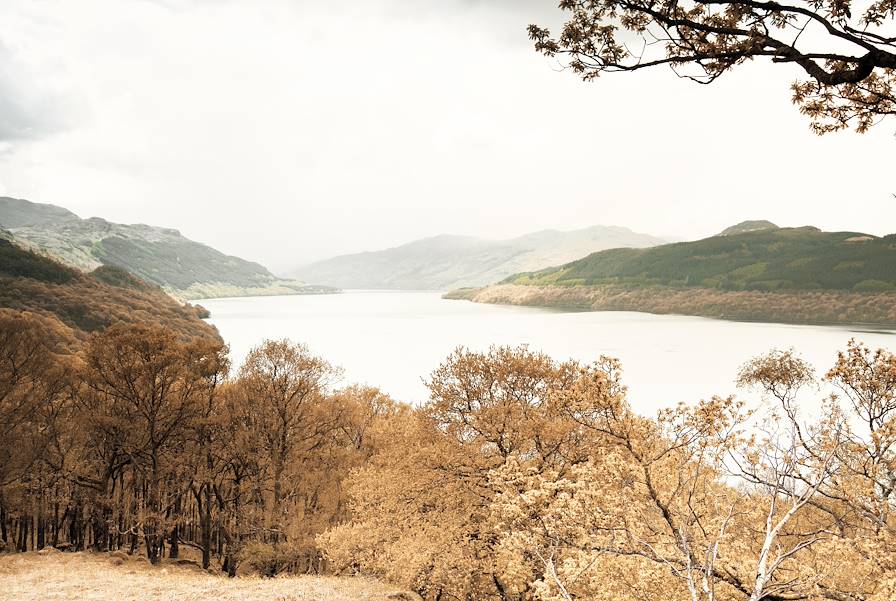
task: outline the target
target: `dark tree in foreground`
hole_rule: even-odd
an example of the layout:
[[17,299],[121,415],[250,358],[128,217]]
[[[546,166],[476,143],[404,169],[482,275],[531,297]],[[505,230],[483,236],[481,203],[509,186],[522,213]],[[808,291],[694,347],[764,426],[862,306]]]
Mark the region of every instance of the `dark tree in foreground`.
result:
[[531,24],[528,30],[537,50],[549,56],[567,55],[571,69],[588,81],[606,72],[626,72],[664,65],[671,67],[678,75],[706,85],[739,64],[755,58],[768,58],[772,63],[797,65],[803,78],[792,85],[793,101],[812,121],[812,128],[820,134],[851,127],[862,133],[885,116],[896,114],[896,0],[878,0],[855,7],[850,0],[793,0],[785,3],[755,0],[562,0],[559,7],[569,13],[561,34],[555,37],[545,28]]

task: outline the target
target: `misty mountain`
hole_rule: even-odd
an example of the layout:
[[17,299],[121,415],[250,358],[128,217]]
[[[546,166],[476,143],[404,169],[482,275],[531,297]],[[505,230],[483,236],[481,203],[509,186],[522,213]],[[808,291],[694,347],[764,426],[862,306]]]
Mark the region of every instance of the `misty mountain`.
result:
[[537,270],[571,261],[601,250],[624,247],[642,248],[663,244],[664,240],[617,226],[594,226],[585,229],[570,231],[545,230],[506,240],[493,240],[465,236],[443,235],[414,241],[404,245],[379,251],[339,256],[296,269],[290,275],[305,280],[342,288],[369,289],[441,290],[465,286],[479,286],[499,281],[514,273]]
[[83,219],[62,207],[3,197],[0,201],[0,226],[20,245],[53,258],[84,272],[90,272],[101,266],[119,267],[180,297],[190,299],[209,297],[267,294],[289,294],[327,291],[322,287],[305,286],[299,282],[279,279],[260,264],[225,254],[213,248],[186,238],[178,230],[139,224],[129,225],[113,223],[97,217]]

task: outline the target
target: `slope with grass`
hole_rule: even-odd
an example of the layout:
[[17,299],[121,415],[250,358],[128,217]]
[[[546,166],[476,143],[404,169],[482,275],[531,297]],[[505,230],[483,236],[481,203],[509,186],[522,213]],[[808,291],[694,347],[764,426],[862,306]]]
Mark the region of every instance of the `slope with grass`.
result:
[[168,561],[158,566],[152,566],[142,557],[131,557],[121,553],[65,553],[48,549],[40,552],[0,555],[0,601],[38,601],[57,600],[102,601],[172,601],[208,599],[228,601],[412,601],[418,597],[372,579],[343,577],[295,576],[270,579],[248,576],[231,579],[204,571],[190,561]]
[[693,242],[677,243],[646,249],[617,249],[600,252],[558,267],[511,276],[496,286],[452,292],[448,297],[487,302],[560,307],[587,310],[622,310],[683,314],[734,319],[791,322],[896,324],[896,234],[880,238],[856,232],[823,232],[814,227],[778,228],[773,227],[735,231]]
[[442,290],[463,286],[479,286],[494,282],[517,272],[539,269],[566,262],[598,250],[620,247],[646,247],[664,243],[662,239],[614,226],[595,226],[575,231],[546,230],[507,240],[493,240],[464,236],[444,235],[418,240],[395,248],[336,257],[297,269],[292,274],[301,279],[343,288],[368,289]]
[[329,287],[306,285],[300,282],[277,278],[262,265],[224,254],[215,249],[182,236],[177,230],[140,224],[128,225],[112,223],[100,218],[83,219],[61,207],[5,197],[0,199],[0,224],[21,244],[84,271],[90,271],[104,265],[120,266],[142,279],[158,285],[174,295],[187,299],[233,296],[333,292]]
[[31,312],[57,321],[76,338],[83,339],[88,334],[118,322],[163,324],[188,337],[200,336],[218,338],[217,330],[200,319],[208,313],[201,307],[179,303],[157,286],[143,281],[124,270],[113,266],[101,266],[89,273],[82,272],[19,246],[8,239],[0,236],[0,308]]

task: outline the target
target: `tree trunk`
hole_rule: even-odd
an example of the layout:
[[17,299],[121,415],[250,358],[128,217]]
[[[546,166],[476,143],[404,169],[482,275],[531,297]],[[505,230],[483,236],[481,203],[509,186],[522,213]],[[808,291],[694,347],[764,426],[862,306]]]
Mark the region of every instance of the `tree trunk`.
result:
[[22,516],[19,521],[20,523],[19,530],[20,528],[19,539],[17,546],[17,550],[21,552],[28,552],[28,525],[30,520],[26,517]]
[[179,527],[177,523],[172,528],[169,540],[169,557],[172,559],[177,559],[179,556],[179,547],[178,543],[179,531]]
[[8,543],[7,516],[3,498],[1,490],[0,493],[0,543],[4,544]]
[[201,523],[202,551],[202,565],[203,569],[207,569],[210,565],[211,545],[211,505],[210,490],[206,483],[204,492],[205,496],[200,508],[201,515],[200,519]]

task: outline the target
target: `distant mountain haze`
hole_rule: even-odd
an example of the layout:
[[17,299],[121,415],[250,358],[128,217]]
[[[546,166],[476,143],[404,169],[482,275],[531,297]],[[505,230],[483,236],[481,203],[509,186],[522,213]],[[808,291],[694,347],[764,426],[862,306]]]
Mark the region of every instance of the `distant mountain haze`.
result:
[[97,217],[83,219],[68,210],[54,205],[33,203],[26,200],[2,197],[0,201],[0,227],[8,231],[18,244],[44,254],[86,272],[108,265],[120,267],[142,279],[160,286],[168,292],[187,299],[264,294],[289,294],[325,291],[325,289],[278,278],[260,264],[227,255],[211,247],[185,238],[178,230],[139,224],[128,225],[113,223]]
[[442,290],[467,286],[480,286],[499,281],[514,273],[538,270],[572,261],[598,251],[613,248],[644,248],[666,243],[662,239],[616,226],[594,226],[574,231],[544,230],[505,240],[493,240],[468,236],[442,235],[418,240],[389,249],[338,256],[295,269],[289,275],[303,280],[341,288],[415,290]]

